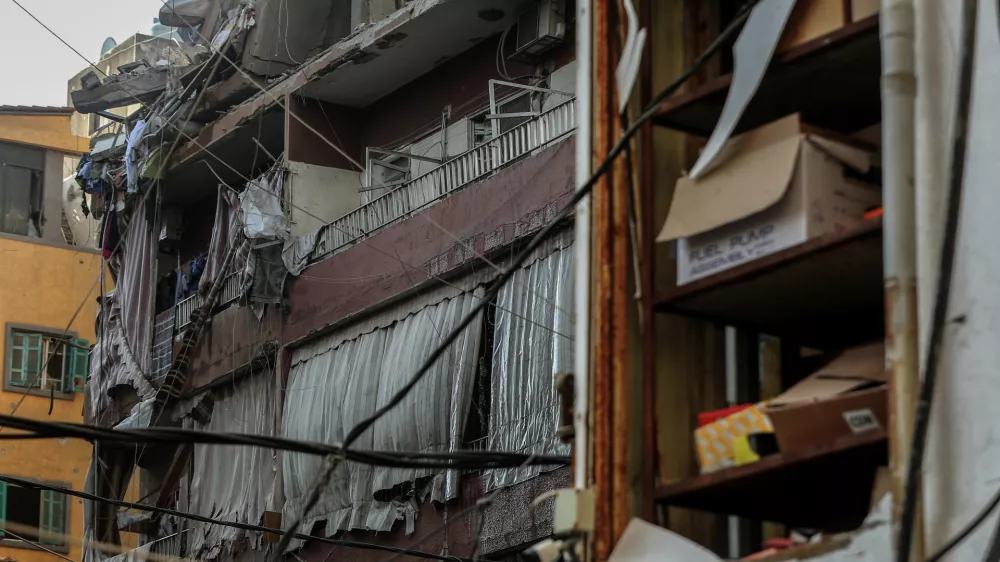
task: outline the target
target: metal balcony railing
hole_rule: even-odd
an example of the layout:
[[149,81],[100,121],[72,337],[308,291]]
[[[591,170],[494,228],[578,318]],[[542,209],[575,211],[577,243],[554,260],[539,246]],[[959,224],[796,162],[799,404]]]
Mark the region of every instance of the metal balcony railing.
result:
[[[178,302],[175,307],[175,329],[178,333],[189,324],[191,315],[196,309],[202,306],[203,300],[200,294],[196,293],[182,301]],[[240,294],[243,272],[239,271],[228,276],[224,283],[217,307],[222,307],[238,299]]]
[[543,113],[538,116],[471,150],[455,157],[429,172],[402,185],[321,228],[316,244],[309,260],[314,262],[341,251],[412,214],[540,149],[556,142],[571,134],[576,128],[575,100],[570,100]]

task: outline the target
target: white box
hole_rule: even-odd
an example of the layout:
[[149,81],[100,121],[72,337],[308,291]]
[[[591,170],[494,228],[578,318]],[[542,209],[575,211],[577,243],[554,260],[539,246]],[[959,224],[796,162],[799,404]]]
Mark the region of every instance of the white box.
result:
[[873,153],[805,130],[797,116],[791,116],[728,140],[718,166],[697,182],[683,176],[677,183],[670,212],[657,241],[677,241],[678,286],[733,268],[769,254],[800,244],[814,237],[858,227],[864,220],[864,213],[881,202],[880,188],[856,179],[871,168]]

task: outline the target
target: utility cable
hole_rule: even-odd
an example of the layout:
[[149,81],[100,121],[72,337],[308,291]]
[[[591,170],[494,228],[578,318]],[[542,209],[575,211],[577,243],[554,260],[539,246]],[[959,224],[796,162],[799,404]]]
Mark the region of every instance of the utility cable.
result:
[[482,450],[443,452],[374,451],[346,450],[341,446],[269,436],[226,432],[213,432],[180,428],[158,427],[139,429],[109,429],[94,425],[60,422],[49,422],[26,418],[0,415],[0,424],[30,433],[6,434],[6,440],[26,440],[60,438],[72,438],[127,445],[156,443],[173,445],[184,444],[253,446],[314,455],[345,455],[346,460],[368,464],[404,468],[478,469],[513,468],[524,466],[548,466],[569,465],[569,457]]
[[[446,350],[496,296],[501,288],[514,274],[517,270],[573,211],[578,203],[590,193],[596,183],[611,167],[614,161],[623,151],[644,123],[656,115],[662,102],[677,91],[685,83],[715,54],[721,49],[728,39],[739,31],[757,0],[753,0],[745,5],[744,9],[694,62],[691,66],[654,97],[650,104],[636,120],[622,135],[601,163],[553,219],[537,233],[487,291],[482,301],[471,310],[431,353],[409,381],[384,405],[371,416],[357,424],[347,436],[343,445],[345,451],[379,419],[399,404],[426,375]],[[279,542],[272,560],[278,562],[307,514],[314,508],[338,463],[329,456],[327,465],[310,492],[300,514],[292,523]]]
[[[53,485],[44,484],[10,476],[0,475],[0,481],[27,489],[55,492],[91,501],[144,512],[155,513],[208,524],[239,529],[247,531],[277,534],[283,530],[262,526],[221,520],[181,511],[150,505],[117,500]],[[311,540],[355,549],[380,551],[446,562],[469,562],[462,558],[453,556],[443,556],[416,550],[349,540],[328,538],[322,536],[294,533],[295,537],[302,540]]]
[[[938,562],[942,559],[969,536],[984,522],[1000,503],[1000,490],[998,490],[984,508],[958,533],[937,551],[927,558],[926,562]],[[995,554],[996,542],[994,536],[994,541],[987,555],[986,560],[989,561],[993,560],[992,556]]]
[[[270,92],[269,88],[260,84],[239,65],[222,52],[214,47],[211,42],[197,29],[191,28],[208,48],[212,52],[217,53],[248,81],[252,85],[256,86],[265,97],[270,98],[271,103],[275,104],[287,114],[292,117],[308,130],[318,137],[360,170],[364,170],[363,166],[352,157],[341,147],[333,142],[309,124],[302,118],[287,108],[275,95]],[[168,8],[175,16],[180,17],[168,0],[161,0],[163,6]],[[236,29],[232,31],[234,35]]]
[[899,537],[897,547],[897,562],[909,562],[914,539],[923,460],[927,441],[936,380],[940,365],[950,299],[965,177],[965,168],[975,66],[975,52],[977,33],[978,0],[962,0],[962,41],[959,48],[959,74],[954,108],[949,187],[936,291],[921,387],[916,407],[912,442],[909,455],[900,521]]

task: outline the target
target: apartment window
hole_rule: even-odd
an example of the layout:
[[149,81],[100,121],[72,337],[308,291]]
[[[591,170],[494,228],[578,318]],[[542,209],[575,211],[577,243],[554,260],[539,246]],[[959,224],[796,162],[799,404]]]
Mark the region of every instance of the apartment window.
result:
[[[488,111],[470,119],[472,146],[478,146],[487,142],[493,138],[492,124],[493,120],[487,119]],[[497,111],[499,115],[510,114],[520,114],[532,112],[530,93],[525,92],[503,102],[497,105]],[[499,134],[503,134],[517,126],[531,119],[531,117],[522,115],[517,117],[509,117],[498,119]]]
[[46,395],[55,394],[67,398],[72,398],[72,392],[82,392],[86,383],[89,370],[89,341],[33,328],[8,325],[6,343],[6,375],[4,381],[7,390],[27,390],[32,393]]
[[0,482],[0,536],[3,546],[31,546],[25,542],[30,541],[56,547],[66,547],[65,533],[68,527],[69,503],[65,495],[54,491],[25,488],[4,482]]
[[45,151],[37,148],[6,143],[0,143],[0,232],[25,236],[41,236],[41,230],[43,194],[43,184],[45,164]]

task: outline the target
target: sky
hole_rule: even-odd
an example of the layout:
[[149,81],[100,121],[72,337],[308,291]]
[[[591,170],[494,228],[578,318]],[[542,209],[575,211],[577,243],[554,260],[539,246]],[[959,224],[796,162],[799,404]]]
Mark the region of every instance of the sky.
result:
[[[87,66],[86,62],[60,42],[26,14],[11,0],[0,0],[0,105],[67,105],[67,82],[78,72]],[[162,4],[161,0],[17,0],[26,8],[93,63],[98,59],[103,41],[110,36],[120,43],[138,31],[148,33]]]

